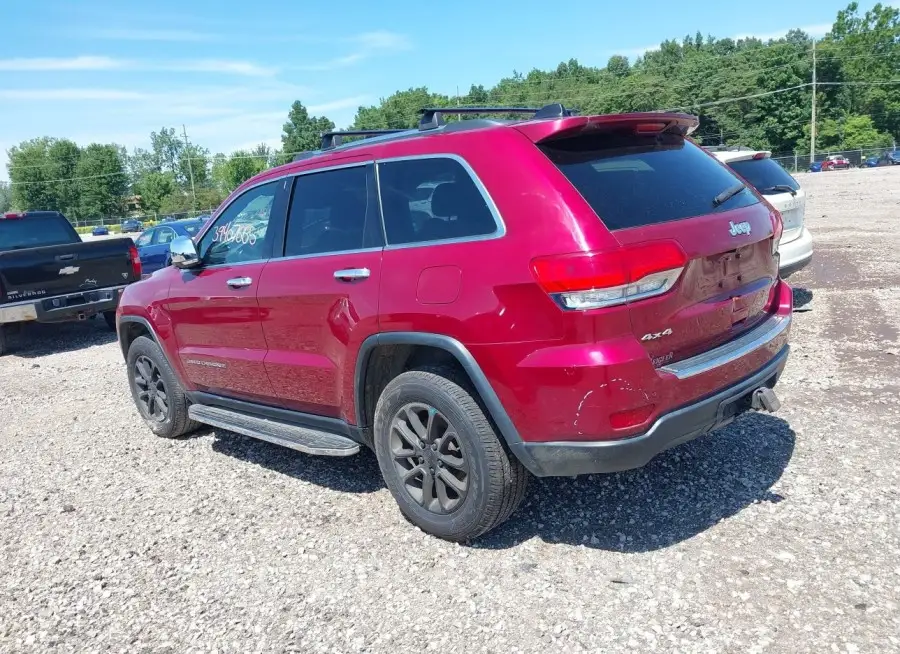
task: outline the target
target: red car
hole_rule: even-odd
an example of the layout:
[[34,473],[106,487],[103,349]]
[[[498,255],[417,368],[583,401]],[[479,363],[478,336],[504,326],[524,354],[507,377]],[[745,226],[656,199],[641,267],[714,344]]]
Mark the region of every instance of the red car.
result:
[[340,134],[325,134],[322,149],[260,174],[234,191],[199,237],[172,242],[172,266],[126,289],[119,306],[118,334],[135,403],[153,433],[176,438],[203,423],[317,455],[344,456],[373,448],[387,485],[406,517],[428,533],[458,541],[476,537],[505,521],[522,501],[528,477],[615,472],[642,466],[662,451],[718,428],[749,409],[777,410],[773,388],[786,362],[793,294],[777,273],[781,216],[725,166],[685,138],[699,123],[694,116],[667,113],[579,116],[553,104],[520,121],[477,118],[444,124],[439,110],[424,110],[419,129],[345,134],[367,137],[340,146]]
[[843,169],[849,169],[850,165],[850,160],[841,155],[832,155],[827,157],[822,163],[821,170],[823,171]]

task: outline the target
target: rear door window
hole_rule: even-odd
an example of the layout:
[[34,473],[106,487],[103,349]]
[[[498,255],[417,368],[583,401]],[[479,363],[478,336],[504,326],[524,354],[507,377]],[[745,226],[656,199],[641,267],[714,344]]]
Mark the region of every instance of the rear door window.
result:
[[714,202],[722,193],[741,184],[741,180],[698,147],[676,135],[636,135],[630,130],[617,130],[590,135],[567,138],[541,143],[539,147],[577,189],[608,228],[614,230],[643,226],[736,209],[758,203],[757,197],[746,187],[722,202]]
[[766,158],[734,161],[727,163],[731,168],[763,194],[775,194],[789,192],[787,188],[796,191],[800,189],[800,184],[777,162],[767,157]]
[[489,236],[499,232],[498,222],[486,198],[464,166],[458,161],[449,157],[425,157],[405,160],[379,162],[378,167],[383,214],[388,246]]

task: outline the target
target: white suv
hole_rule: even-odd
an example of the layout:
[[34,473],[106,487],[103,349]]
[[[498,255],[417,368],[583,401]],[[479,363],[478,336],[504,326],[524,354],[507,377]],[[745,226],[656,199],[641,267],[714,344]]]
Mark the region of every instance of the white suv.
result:
[[803,268],[811,262],[813,251],[812,236],[804,224],[806,196],[799,184],[780,164],[770,158],[771,152],[737,148],[711,147],[710,152],[758,190],[782,215],[784,231],[779,244],[781,277],[785,278]]

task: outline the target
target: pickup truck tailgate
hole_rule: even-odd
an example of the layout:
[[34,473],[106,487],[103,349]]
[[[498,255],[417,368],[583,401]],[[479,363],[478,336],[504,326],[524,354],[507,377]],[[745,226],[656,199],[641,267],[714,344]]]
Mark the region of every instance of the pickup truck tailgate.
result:
[[123,238],[65,244],[4,251],[0,253],[0,303],[58,295],[127,284],[134,280],[133,268],[129,253],[132,240]]

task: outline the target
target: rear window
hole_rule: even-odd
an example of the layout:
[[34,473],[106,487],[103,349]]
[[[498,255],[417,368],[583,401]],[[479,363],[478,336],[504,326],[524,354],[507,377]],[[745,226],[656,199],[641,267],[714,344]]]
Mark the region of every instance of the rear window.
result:
[[183,224],[183,229],[191,236],[196,235],[200,228],[204,224],[201,220],[196,222]]
[[727,164],[763,194],[776,194],[786,192],[785,186],[795,191],[800,189],[800,185],[779,163],[767,157],[762,159],[734,161]]
[[0,251],[18,249],[22,249],[71,243],[76,242],[76,237],[71,226],[65,218],[60,216],[25,216],[27,217],[7,219],[0,217]]
[[714,200],[725,191],[740,184],[740,180],[698,147],[676,135],[657,135],[637,136],[629,129],[556,140],[539,146],[546,156],[554,163],[581,194],[608,228],[612,230],[643,226],[736,209],[758,203],[756,196],[746,187],[717,206]]

